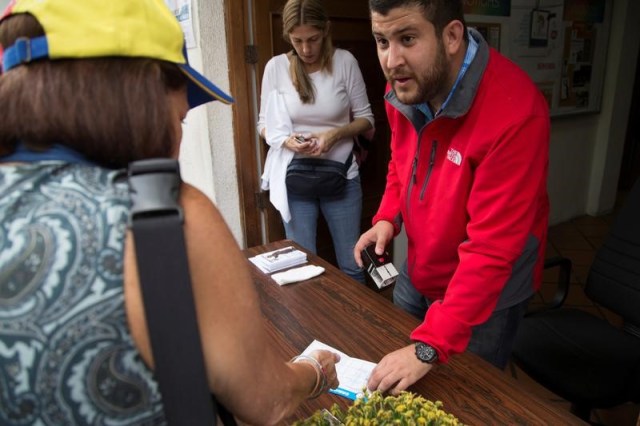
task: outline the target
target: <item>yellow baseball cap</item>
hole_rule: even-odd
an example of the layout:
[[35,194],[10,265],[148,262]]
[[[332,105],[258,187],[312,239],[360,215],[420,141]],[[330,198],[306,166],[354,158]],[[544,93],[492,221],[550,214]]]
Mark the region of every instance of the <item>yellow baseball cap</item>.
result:
[[175,63],[188,78],[188,100],[191,108],[215,100],[228,104],[234,100],[188,64],[183,32],[176,18],[162,0],[12,0],[0,18],[0,25],[6,17],[18,14],[27,13],[35,17],[44,29],[45,36],[30,39],[22,37],[2,52],[2,71],[6,72],[15,67],[41,58],[58,59],[72,59],[106,57],[140,57],[162,60]]

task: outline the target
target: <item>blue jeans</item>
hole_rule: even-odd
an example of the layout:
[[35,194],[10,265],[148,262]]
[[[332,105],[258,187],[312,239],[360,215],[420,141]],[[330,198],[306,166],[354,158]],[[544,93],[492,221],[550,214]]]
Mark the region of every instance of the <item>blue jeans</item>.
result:
[[[467,350],[476,354],[500,369],[504,369],[507,365],[511,352],[516,333],[529,303],[528,299],[513,306],[493,312],[489,319],[485,323],[472,327],[472,335]],[[394,288],[393,295],[394,303],[421,320],[424,320],[427,311],[431,302],[415,289],[409,278],[407,271],[407,262],[405,261],[401,269]]]
[[364,271],[356,264],[353,254],[353,250],[360,235],[360,227],[362,207],[362,193],[359,176],[348,180],[344,192],[337,196],[315,197],[305,197],[288,193],[288,197],[291,219],[287,224],[283,222],[287,238],[296,242],[312,253],[317,253],[316,246],[317,226],[320,210],[328,225],[331,235],[339,268],[345,273],[361,283],[365,282]]

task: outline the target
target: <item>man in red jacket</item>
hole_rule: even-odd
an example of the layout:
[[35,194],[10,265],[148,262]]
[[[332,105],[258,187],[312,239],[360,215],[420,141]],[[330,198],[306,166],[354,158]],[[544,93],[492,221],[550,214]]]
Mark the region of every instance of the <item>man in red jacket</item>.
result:
[[478,32],[466,27],[461,0],[370,0],[372,27],[381,66],[387,78],[386,109],[391,129],[391,155],[385,192],[371,229],[362,235],[354,249],[355,259],[361,264],[360,251],[374,243],[380,255],[403,225],[408,239],[408,256],[394,289],[394,302],[424,321],[411,334],[411,344],[385,356],[374,370],[368,384],[369,388],[397,394],[425,375],[434,365],[468,349],[500,368],[506,367],[516,331],[529,300],[541,281],[549,209],[546,185],[550,125],[547,105],[540,92],[524,72],[489,46]]

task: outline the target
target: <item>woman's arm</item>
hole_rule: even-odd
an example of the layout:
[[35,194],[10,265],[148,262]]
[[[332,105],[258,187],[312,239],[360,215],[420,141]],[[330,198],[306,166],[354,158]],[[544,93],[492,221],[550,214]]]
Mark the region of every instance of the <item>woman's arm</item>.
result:
[[[286,363],[271,345],[265,332],[257,295],[248,271],[248,264],[218,211],[205,195],[191,186],[183,185],[181,200],[185,217],[184,229],[195,301],[210,386],[218,399],[240,419],[251,424],[273,424],[290,415],[313,391],[317,381],[316,368],[310,363]],[[135,341],[145,360],[152,366],[152,359],[137,273],[132,236],[128,235],[125,262],[125,297],[130,327]],[[315,355],[326,371],[332,387],[337,385],[333,354],[326,351]]]
[[335,78],[343,79],[349,99],[350,109],[350,113],[353,118],[351,122],[343,126],[315,135],[318,139],[318,145],[315,154],[316,156],[329,151],[335,143],[343,139],[352,138],[360,134],[369,133],[367,137],[372,136],[374,127],[374,118],[367,95],[364,80],[356,59],[349,51],[339,50],[335,56]]

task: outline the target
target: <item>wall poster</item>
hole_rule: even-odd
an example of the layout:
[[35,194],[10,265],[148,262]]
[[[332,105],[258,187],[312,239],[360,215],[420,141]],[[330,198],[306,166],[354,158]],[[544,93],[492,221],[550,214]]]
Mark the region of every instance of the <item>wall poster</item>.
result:
[[185,38],[185,43],[187,48],[192,48],[197,47],[197,45],[194,33],[193,18],[193,12],[191,4],[191,0],[165,0],[165,2],[177,18],[182,28]]
[[465,0],[465,14],[468,25],[475,28],[483,35],[490,45],[509,57],[527,72],[547,99],[552,116],[599,111],[600,107],[611,15],[611,3],[604,0]]

